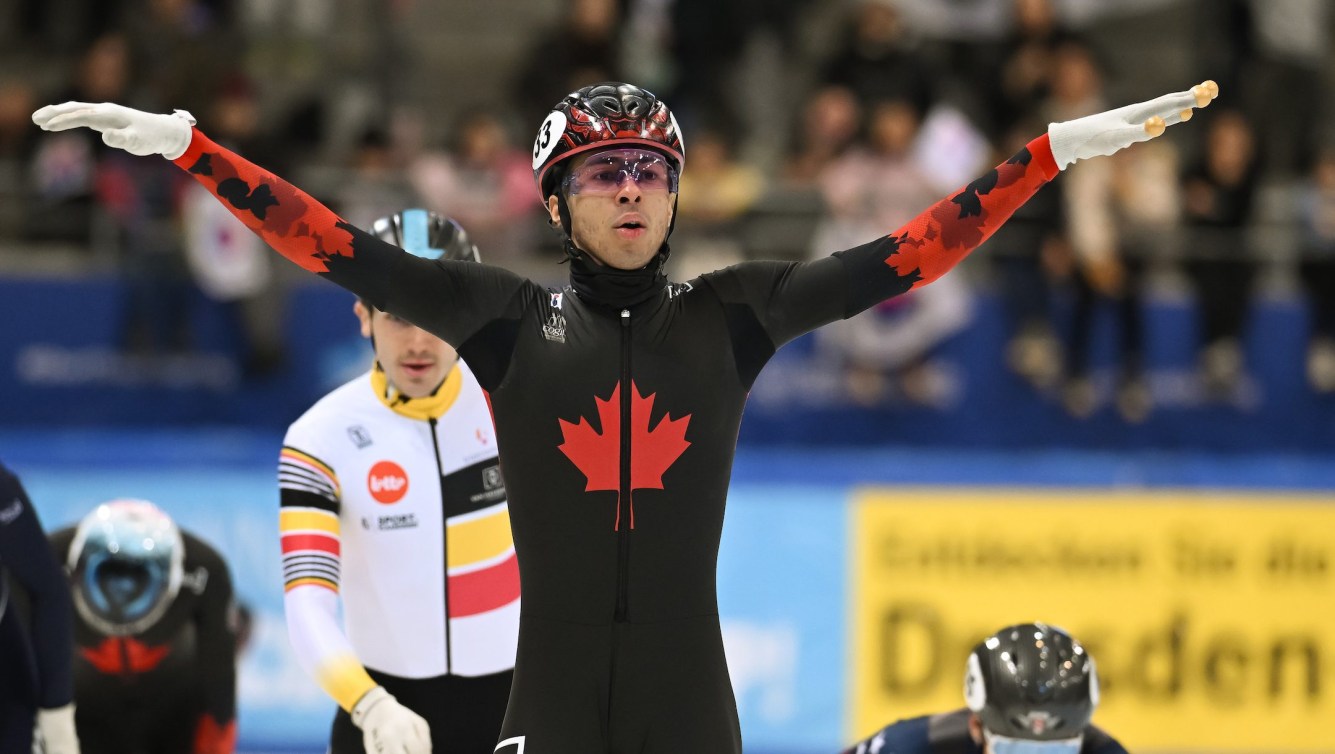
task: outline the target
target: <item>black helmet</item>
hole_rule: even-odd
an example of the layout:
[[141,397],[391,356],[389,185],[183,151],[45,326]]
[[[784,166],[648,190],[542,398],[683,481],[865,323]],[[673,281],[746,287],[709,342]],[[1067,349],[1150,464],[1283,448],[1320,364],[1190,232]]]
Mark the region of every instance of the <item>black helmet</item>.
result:
[[171,605],[180,588],[183,576],[184,544],[179,529],[169,516],[151,503],[143,500],[118,499],[99,505],[79,523],[71,544],[67,564],[72,577],[72,590],[75,607],[83,619],[103,634],[117,636],[139,634],[157,622]]
[[376,220],[371,227],[372,234],[417,256],[429,259],[442,259],[462,261],[479,261],[478,251],[461,226],[454,220],[423,209],[410,209]]
[[539,129],[532,152],[534,177],[544,201],[556,191],[554,166],[576,155],[596,148],[640,145],[662,152],[679,175],[684,166],[685,150],[675,118],[666,105],[652,93],[634,85],[617,82],[605,82],[582,88],[567,95],[553,108]]
[[1085,732],[1098,701],[1098,684],[1094,662],[1082,646],[1063,630],[1040,623],[1025,623],[1004,628],[977,645],[968,658],[964,689],[967,706],[978,715],[985,730],[996,735],[1032,741],[1046,741],[1075,738]]

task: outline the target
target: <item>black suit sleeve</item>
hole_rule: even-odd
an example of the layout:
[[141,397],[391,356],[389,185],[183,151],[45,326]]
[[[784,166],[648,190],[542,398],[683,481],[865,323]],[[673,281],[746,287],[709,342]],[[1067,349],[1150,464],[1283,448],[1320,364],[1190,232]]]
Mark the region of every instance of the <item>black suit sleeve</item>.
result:
[[782,344],[830,322],[855,315],[879,303],[929,283],[948,272],[991,235],[1040,188],[1058,173],[1046,134],[1032,141],[1026,148],[950,196],[945,197],[894,232],[820,260],[803,263],[747,262],[702,277],[716,292],[722,301],[743,383],[748,389],[765,360]]
[[17,478],[7,469],[0,465],[0,561],[27,594],[32,608],[32,637],[39,675],[39,705],[44,708],[58,707],[72,702],[72,660],[73,634],[71,593],[64,572],[49,545],[28,495]]

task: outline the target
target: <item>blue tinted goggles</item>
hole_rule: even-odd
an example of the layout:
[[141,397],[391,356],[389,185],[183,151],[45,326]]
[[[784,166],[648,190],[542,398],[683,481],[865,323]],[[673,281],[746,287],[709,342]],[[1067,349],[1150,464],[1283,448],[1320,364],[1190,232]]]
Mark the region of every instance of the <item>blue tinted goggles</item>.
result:
[[1079,754],[1083,743],[1083,735],[1067,739],[1045,740],[1019,739],[992,733],[984,728],[984,739],[989,748],[990,754]]
[[653,192],[676,193],[678,186],[678,174],[663,155],[653,151],[636,149],[615,149],[596,153],[583,164],[569,172],[562,183],[568,194],[607,196],[617,194],[627,180],[634,181],[642,192],[649,193]]

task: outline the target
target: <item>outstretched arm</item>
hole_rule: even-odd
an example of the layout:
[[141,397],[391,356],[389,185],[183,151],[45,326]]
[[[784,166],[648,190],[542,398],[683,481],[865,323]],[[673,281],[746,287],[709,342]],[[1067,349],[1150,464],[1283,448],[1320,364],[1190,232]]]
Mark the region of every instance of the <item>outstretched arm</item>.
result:
[[418,258],[353,226],[294,185],[214,143],[193,125],[193,118],[181,110],[169,115],[146,113],[110,103],[68,102],[41,108],[33,114],[33,121],[47,131],[85,127],[98,131],[107,145],[141,156],[160,153],[185,170],[266,243],[300,267],[327,278],[384,310],[432,332],[458,347],[490,321],[505,314],[525,281],[505,270],[474,263]]
[[1153,100],[1049,126],[1048,133],[1030,142],[1023,150],[956,193],[938,203],[887,237],[835,254],[844,261],[849,287],[844,316],[851,316],[883,300],[934,281],[954,267],[993,233],[1046,182],[1077,160],[1110,155],[1126,147],[1161,135],[1167,126],[1190,119],[1194,107],[1204,107],[1219,94],[1217,86],[1209,81],[1185,91],[1165,95]]
[[[1049,130],[1008,160],[930,208],[893,233],[825,259],[803,263],[751,262],[705,276],[726,304],[742,304],[751,314],[730,314],[737,332],[746,334],[748,356],[738,361],[746,385],[775,348],[803,333],[839,318],[848,318],[880,302],[929,283],[945,274],[988,238],[1041,187],[1074,161],[1113,153],[1132,144],[1160,136],[1168,125],[1188,120],[1194,107],[1204,107],[1219,93],[1212,81],[1185,91],[1067,122],[1050,124]],[[757,327],[769,342],[756,344]]]
[[104,143],[139,156],[160,154],[178,165],[216,196],[233,214],[277,251],[302,268],[321,275],[342,268],[337,258],[356,259],[366,274],[335,275],[334,281],[375,302],[374,273],[392,269],[401,254],[390,245],[357,230],[300,189],[220,146],[194,127],[194,117],[179,110],[170,115],[151,114],[109,103],[68,102],[44,107],[35,112],[32,119],[45,130],[58,131],[84,127],[101,132]]

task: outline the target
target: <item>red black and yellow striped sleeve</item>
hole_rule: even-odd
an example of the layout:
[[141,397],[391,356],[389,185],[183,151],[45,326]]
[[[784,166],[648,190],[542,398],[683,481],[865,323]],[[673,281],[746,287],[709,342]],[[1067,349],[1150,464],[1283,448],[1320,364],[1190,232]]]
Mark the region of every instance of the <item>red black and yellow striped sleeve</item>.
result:
[[284,447],[281,452],[279,470],[280,504],[280,533],[285,591],[303,585],[316,585],[338,592],[341,557],[339,518],[340,489],[338,479],[332,468],[311,454],[292,447]]
[[341,485],[333,467],[312,453],[286,444],[280,453],[279,470],[280,504],[280,536],[284,577],[285,616],[292,644],[300,664],[335,701],[348,710],[375,684],[355,654],[337,619],[341,562],[340,518]]

